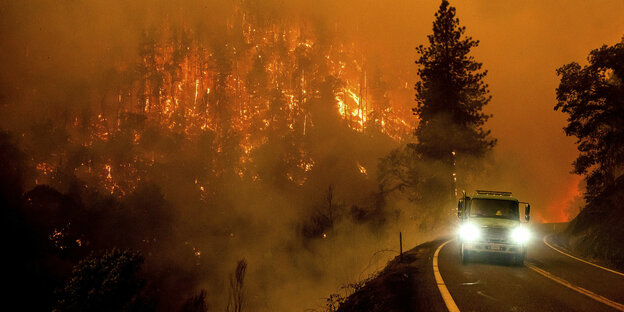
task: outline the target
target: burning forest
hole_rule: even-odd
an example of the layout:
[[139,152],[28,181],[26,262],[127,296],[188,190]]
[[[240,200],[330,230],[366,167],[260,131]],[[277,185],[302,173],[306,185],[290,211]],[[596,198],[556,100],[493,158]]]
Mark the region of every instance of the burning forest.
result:
[[[45,277],[49,282],[36,290],[45,297],[32,308],[79,309],[87,304],[72,284],[62,284],[88,260],[113,266],[132,265],[139,272],[130,297],[134,305],[169,310],[199,302],[213,309],[230,309],[238,304],[235,286],[246,278],[245,310],[269,311],[321,306],[317,298],[375,271],[392,253],[374,253],[385,246],[392,212],[388,211],[377,193],[376,160],[411,138],[416,121],[411,110],[411,87],[401,75],[385,73],[382,65],[368,59],[371,54],[356,40],[341,36],[343,26],[336,21],[261,15],[262,4],[248,1],[222,3],[220,23],[207,34],[167,13],[157,26],[141,29],[128,59],[97,66],[97,74],[77,72],[75,81],[43,82],[32,76],[24,77],[27,88],[6,89],[5,95],[13,100],[41,103],[25,107],[5,106],[5,150],[16,148],[16,153],[4,155],[24,168],[12,176],[23,194],[20,218],[24,218],[24,232],[30,227],[38,229],[30,241],[16,242],[16,248],[34,244],[47,250],[42,256],[54,259],[27,262],[43,271],[23,277],[25,285]],[[240,260],[248,264],[247,276],[229,277]],[[109,299],[113,310],[120,299]]]
[[[78,111],[59,111],[57,116],[46,116],[52,131],[89,152],[120,142],[134,154],[128,159],[88,159],[72,165],[79,178],[93,181],[114,195],[123,196],[135,189],[131,181],[140,181],[140,167],[149,168],[166,158],[157,145],[167,136],[179,143],[210,145],[211,151],[193,151],[198,153],[205,152],[204,174],[220,178],[227,168],[243,179],[256,180],[260,178],[254,155],[262,152],[262,147],[281,141],[286,153],[282,157],[287,169],[281,177],[301,187],[315,164],[309,142],[328,129],[338,128],[354,137],[375,136],[399,143],[408,137],[415,122],[405,98],[393,98],[381,71],[368,69],[364,52],[355,43],[338,39],[317,41],[319,36],[336,37],[338,30],[320,33],[316,26],[303,22],[279,22],[263,25],[241,7],[235,6],[225,25],[225,37],[216,42],[203,43],[190,28],[164,25],[161,29],[146,31],[142,34],[137,61],[125,67],[112,69],[108,82],[97,99],[97,106]],[[50,183],[68,153],[54,153],[53,157],[36,158],[37,182]],[[196,176],[192,179],[200,190],[207,188],[201,183],[205,176]],[[58,118],[67,122],[62,125],[49,121]],[[365,172],[357,161],[352,167]]]
[[[450,226],[460,191],[478,186],[511,188],[549,209],[535,209],[536,220],[568,219],[580,209],[583,183],[568,175],[574,144],[561,140],[563,119],[546,104],[548,112],[525,110],[527,103],[549,102],[554,86],[536,102],[525,97],[540,91],[521,92],[509,79],[521,76],[518,65],[499,56],[519,54],[518,63],[526,57],[525,50],[509,51],[493,45],[500,25],[521,20],[504,17],[517,11],[502,4],[500,18],[469,20],[482,15],[478,6],[459,5],[467,12],[468,30],[455,18],[455,9],[446,2],[388,4],[378,1],[282,0],[8,1],[0,4],[0,147],[0,199],[4,236],[9,238],[10,296],[25,310],[88,311],[333,311],[399,253],[399,232],[406,247],[434,238]],[[545,182],[541,185],[526,183],[532,175]],[[551,72],[534,81],[553,79]],[[432,31],[430,19],[439,5]],[[484,38],[483,48],[471,36]]]

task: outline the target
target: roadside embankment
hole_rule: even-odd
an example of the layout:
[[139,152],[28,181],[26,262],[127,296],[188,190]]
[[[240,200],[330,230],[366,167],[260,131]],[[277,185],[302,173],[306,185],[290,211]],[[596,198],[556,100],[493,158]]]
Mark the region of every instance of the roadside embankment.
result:
[[585,258],[602,263],[620,270],[624,270],[624,177],[620,177],[613,186],[603,192],[601,196],[595,198],[572,220],[564,231],[554,237],[555,242],[583,258]]
[[373,279],[368,282],[359,290],[347,298],[337,311],[341,312],[361,312],[366,311],[370,312],[429,311],[445,311],[443,302],[433,275],[432,258],[436,248],[443,241],[437,240],[419,245],[403,254],[402,261],[398,255]]

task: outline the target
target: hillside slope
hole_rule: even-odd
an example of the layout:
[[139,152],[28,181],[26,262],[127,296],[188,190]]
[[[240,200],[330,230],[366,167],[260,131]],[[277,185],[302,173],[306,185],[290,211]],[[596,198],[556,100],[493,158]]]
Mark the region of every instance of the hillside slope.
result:
[[624,175],[616,180],[615,185],[607,190],[600,196],[591,201],[569,224],[565,231],[556,237],[559,244],[571,250],[575,253],[583,257],[603,262],[620,270],[624,269]]

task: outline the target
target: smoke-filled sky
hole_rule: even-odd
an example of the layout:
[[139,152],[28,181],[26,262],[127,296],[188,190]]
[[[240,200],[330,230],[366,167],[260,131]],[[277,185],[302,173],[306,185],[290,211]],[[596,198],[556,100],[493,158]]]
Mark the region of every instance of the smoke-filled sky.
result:
[[[520,199],[531,202],[536,220],[553,221],[564,221],[573,216],[567,210],[579,192],[580,177],[568,173],[572,170],[571,163],[577,155],[574,137],[566,137],[562,129],[566,122],[564,113],[554,111],[555,91],[559,81],[555,71],[558,67],[573,61],[584,64],[590,51],[604,44],[612,45],[624,37],[624,1],[492,1],[450,1],[456,8],[460,23],[467,27],[467,34],[480,41],[480,46],[473,50],[473,54],[489,72],[487,79],[493,98],[485,110],[495,116],[487,124],[498,141],[495,152],[500,174],[493,174],[490,181],[484,182],[482,188],[512,190]],[[433,14],[439,5],[439,1],[406,1],[384,2],[370,1],[371,10],[364,19],[373,21],[364,32],[370,31],[369,40],[379,40],[380,46],[400,62],[397,66],[414,66],[415,53],[413,48],[419,44],[426,44],[426,35],[430,33]]]
[[579,178],[568,173],[572,169],[570,165],[577,155],[574,138],[566,137],[561,129],[565,124],[564,113],[552,111],[555,100],[555,89],[559,83],[554,69],[573,61],[585,63],[589,51],[605,44],[611,45],[619,41],[624,35],[624,20],[620,17],[624,9],[624,1],[479,1],[463,1],[456,4],[461,20],[467,27],[472,36],[481,40],[481,46],[474,53],[489,71],[489,78],[493,99],[487,110],[495,115],[489,124],[499,143],[496,149],[497,159],[514,173],[508,176],[517,187],[517,195],[523,199],[532,202],[537,218],[553,221],[564,221],[569,217],[565,211],[578,190]]
[[[372,137],[337,123],[340,100],[333,94],[321,104],[336,104],[331,114],[318,104],[305,134],[308,116],[303,117],[303,140],[307,149],[273,143],[250,151],[263,183],[235,178],[234,182],[212,176],[212,164],[234,167],[215,142],[228,141],[224,131],[204,131],[205,136],[175,143],[170,132],[146,130],[126,138],[120,126],[121,115],[134,97],[145,96],[146,78],[136,74],[158,52],[143,53],[149,37],[159,33],[172,45],[178,37],[165,38],[180,29],[195,41],[191,46],[206,53],[219,66],[225,45],[234,46],[241,29],[231,30],[250,14],[254,27],[271,29],[276,34],[296,28],[297,45],[321,47],[316,51],[348,52],[349,66],[355,67],[349,91],[356,90],[362,70],[372,82],[381,71],[393,113],[412,120],[398,123],[402,128],[417,124],[409,109],[415,105],[413,86],[417,82],[416,46],[426,44],[440,0],[317,0],[5,0],[0,2],[0,131],[9,130],[24,139],[23,149],[43,176],[48,174],[48,162],[64,171],[55,146],[59,141],[73,148],[91,140],[87,133],[57,131],[51,124],[82,130],[81,120],[101,136],[97,144],[88,143],[90,168],[78,159],[69,172],[110,182],[143,182],[127,163],[139,165],[151,163],[145,181],[154,182],[163,193],[163,207],[175,207],[170,226],[177,230],[167,243],[190,250],[210,271],[193,285],[184,280],[185,287],[207,288],[217,306],[225,300],[222,286],[235,262],[244,257],[250,262],[249,279],[255,302],[264,302],[267,311],[301,308],[303,299],[316,300],[344,281],[360,280],[362,275],[375,270],[372,255],[386,261],[375,250],[389,250],[385,240],[401,230],[408,246],[429,238],[413,224],[427,221],[427,215],[407,201],[376,202],[376,160],[400,145],[389,137]],[[574,216],[580,204],[581,178],[570,174],[577,153],[574,139],[564,136],[565,115],[555,111],[556,68],[573,61],[584,63],[590,50],[619,42],[624,34],[624,1],[542,1],[450,0],[467,34],[481,42],[471,53],[490,72],[486,78],[493,98],[484,111],[495,116],[485,125],[498,140],[485,177],[473,187],[511,191],[521,200],[531,202],[534,221],[565,221]],[[286,163],[275,161],[288,147],[306,181],[279,185],[286,174],[273,167]],[[175,69],[167,86],[150,91],[160,99],[182,93],[181,100],[194,86],[193,106],[198,100],[199,79],[174,88],[173,79],[182,72]],[[229,115],[235,103],[217,107],[210,97],[211,75],[204,75],[203,95],[214,110]],[[342,223],[323,220],[327,200],[330,209],[342,209]],[[162,263],[187,263],[175,251]],[[100,127],[108,123],[120,129],[112,134]],[[283,133],[301,132],[294,125]],[[144,207],[135,203],[130,195],[128,206]],[[150,69],[163,65],[163,59],[151,65]],[[359,105],[365,97],[359,96],[352,92]],[[361,224],[346,217],[360,216]],[[149,110],[149,93],[143,109]],[[293,65],[306,62],[297,58]]]
[[[512,190],[523,200],[531,201],[537,219],[557,221],[568,219],[565,211],[578,191],[579,178],[569,174],[570,164],[577,154],[573,138],[566,138],[562,130],[566,119],[562,113],[553,111],[558,80],[554,69],[571,61],[584,62],[589,51],[604,44],[613,44],[624,36],[624,1],[492,1],[477,1],[452,1],[462,25],[467,26],[467,34],[481,41],[481,46],[472,52],[490,73],[487,78],[493,98],[486,111],[495,115],[487,125],[499,140],[495,152],[498,169],[482,187]],[[3,1],[0,5],[0,32],[3,42],[0,52],[2,67],[0,81],[4,86],[2,98],[16,100],[24,81],[49,81],[48,88],[81,80],[103,79],[106,67],[123,65],[137,54],[136,43],[142,32],[166,20],[194,25],[197,33],[214,36],[212,25],[225,22],[221,13],[229,2],[224,0],[146,1],[42,1]],[[366,47],[369,55],[378,58],[391,76],[393,70],[411,73],[406,82],[412,85],[416,80],[415,47],[426,42],[439,1],[378,1],[374,0],[310,1],[258,0],[256,5],[267,14],[289,18],[304,14],[316,19],[325,19],[347,25],[346,34]],[[2,123],[11,124],[19,120],[18,114],[2,116]],[[4,108],[13,111],[12,103],[3,102]],[[50,102],[64,100],[51,98]]]

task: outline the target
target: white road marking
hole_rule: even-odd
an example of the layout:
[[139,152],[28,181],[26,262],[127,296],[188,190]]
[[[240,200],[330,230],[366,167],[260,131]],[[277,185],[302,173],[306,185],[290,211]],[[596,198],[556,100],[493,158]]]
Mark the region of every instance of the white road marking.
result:
[[445,242],[438,247],[434,254],[433,259],[433,270],[435,279],[439,290],[441,294],[447,308],[451,312],[457,312],[461,311],[458,308],[445,284],[443,279],[439,271],[438,262],[438,255],[442,247],[443,247],[454,239],[452,239]]
[[546,239],[548,237],[546,236],[543,237],[543,242],[549,247],[558,252],[569,257],[582,262],[599,268],[618,275],[623,276],[624,276],[624,273],[619,272],[599,265],[574,256],[567,253],[553,246],[549,243],[548,243]]
[[484,297],[493,301],[500,302],[500,300],[499,300],[494,297],[490,296],[486,294],[482,291],[477,291],[477,295],[478,294]]
[[[526,267],[551,280],[557,283],[584,295],[590,298],[609,306],[617,310],[624,312],[624,304],[613,301],[606,298],[581,287],[574,285],[569,282],[531,264],[525,263]],[[444,246],[453,240],[453,238],[440,245],[436,250],[433,257],[433,270],[435,279],[440,293],[449,312],[458,312],[460,311],[445,284],[439,270],[438,261],[439,252]],[[558,249],[548,243],[545,236],[542,241],[548,246],[558,252],[577,260],[597,267],[619,275],[624,276],[624,273],[612,270],[587,261],[573,256]]]
[[565,280],[553,275],[548,272],[537,267],[531,264],[526,263],[525,266],[530,269],[538,273],[543,276],[548,278],[564,286],[582,294],[595,300],[611,307],[620,311],[624,311],[624,305],[617,302],[612,301],[604,297],[594,293],[581,287],[574,285]]

